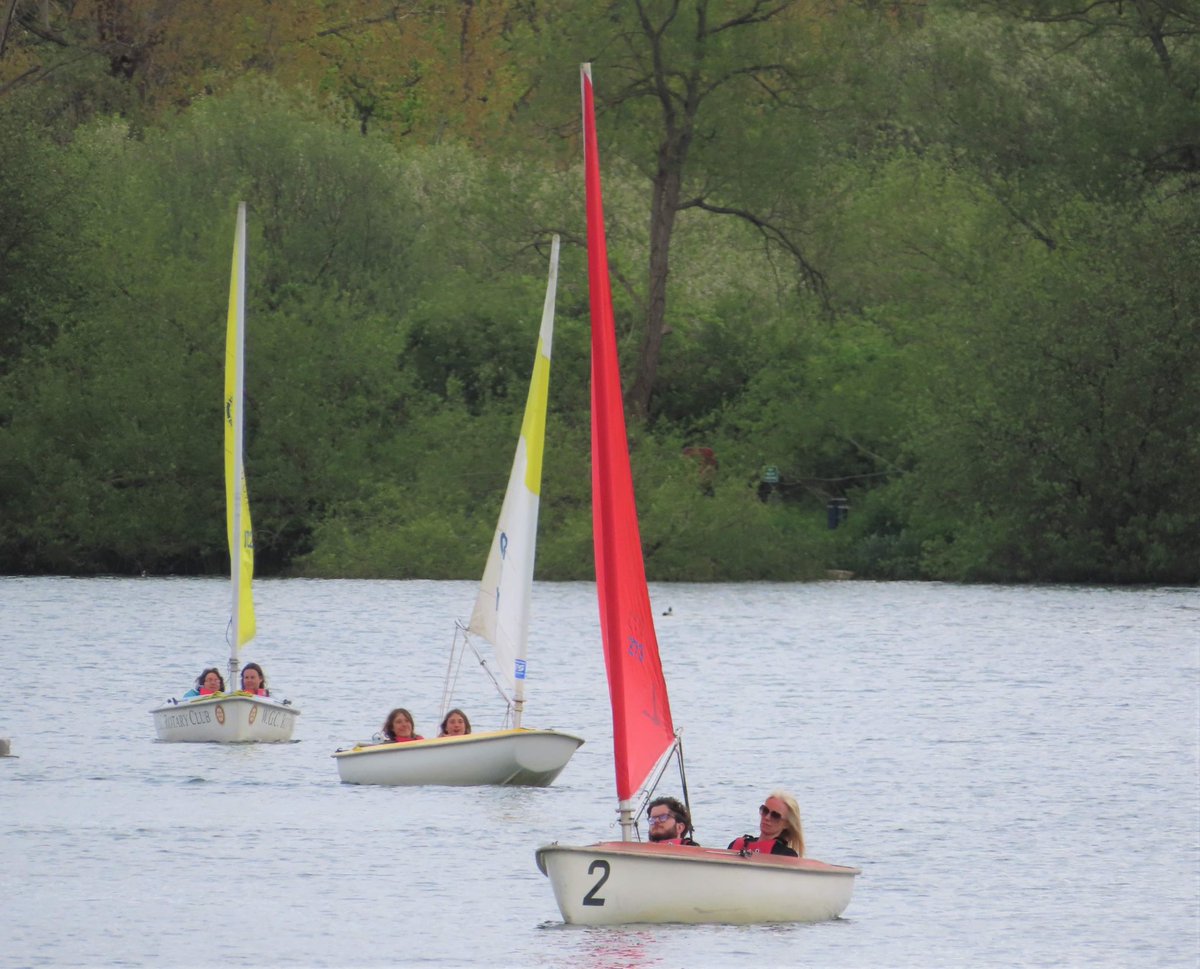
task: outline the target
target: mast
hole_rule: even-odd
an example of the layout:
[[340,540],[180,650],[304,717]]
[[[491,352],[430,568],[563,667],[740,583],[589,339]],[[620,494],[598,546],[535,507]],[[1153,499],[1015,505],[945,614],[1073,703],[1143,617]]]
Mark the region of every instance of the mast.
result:
[[252,629],[244,629],[241,621],[243,568],[243,549],[248,540],[249,521],[243,522],[243,506],[246,500],[243,461],[244,339],[246,205],[244,201],[238,203],[233,258],[229,314],[227,323],[225,416],[227,445],[226,458],[229,543],[231,571],[231,613],[229,643],[230,647],[228,691],[233,692],[240,688],[238,678],[238,655],[242,634],[252,635]]

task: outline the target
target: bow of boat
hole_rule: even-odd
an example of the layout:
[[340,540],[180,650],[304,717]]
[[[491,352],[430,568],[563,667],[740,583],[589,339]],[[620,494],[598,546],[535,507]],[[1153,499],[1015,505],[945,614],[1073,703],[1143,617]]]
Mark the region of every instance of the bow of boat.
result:
[[208,696],[165,704],[152,710],[158,740],[168,742],[267,743],[290,741],[300,711],[288,703],[244,693],[233,693]]

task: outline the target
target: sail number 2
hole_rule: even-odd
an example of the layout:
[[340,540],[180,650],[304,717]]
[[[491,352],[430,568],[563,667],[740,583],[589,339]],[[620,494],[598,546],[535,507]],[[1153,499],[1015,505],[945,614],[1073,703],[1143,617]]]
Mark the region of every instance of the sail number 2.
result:
[[588,874],[592,875],[599,871],[601,874],[598,880],[587,893],[581,903],[586,906],[605,906],[605,899],[596,894],[610,876],[610,865],[606,860],[597,859],[592,862],[588,869]]

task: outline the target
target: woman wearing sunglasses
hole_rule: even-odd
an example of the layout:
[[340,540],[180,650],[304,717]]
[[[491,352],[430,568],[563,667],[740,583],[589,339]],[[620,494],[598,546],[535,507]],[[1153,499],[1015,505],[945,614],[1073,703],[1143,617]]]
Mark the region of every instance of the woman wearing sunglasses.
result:
[[747,834],[736,839],[727,847],[747,854],[760,853],[793,856],[804,856],[804,844],[798,804],[793,796],[783,791],[774,791],[759,808],[760,820],[760,832],[757,837]]

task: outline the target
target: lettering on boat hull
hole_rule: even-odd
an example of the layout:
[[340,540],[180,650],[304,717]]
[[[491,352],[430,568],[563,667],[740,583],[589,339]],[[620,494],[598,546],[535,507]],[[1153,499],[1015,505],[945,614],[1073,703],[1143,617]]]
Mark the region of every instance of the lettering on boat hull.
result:
[[194,710],[181,709],[177,712],[172,712],[160,715],[160,726],[168,730],[172,730],[184,728],[191,726],[201,726],[212,722],[211,711],[206,708]]
[[225,697],[219,702],[195,702],[191,704],[170,704],[153,711],[158,740],[176,742],[215,742],[219,743],[282,742],[290,740],[299,711],[289,705],[282,705],[273,701],[247,697]]

